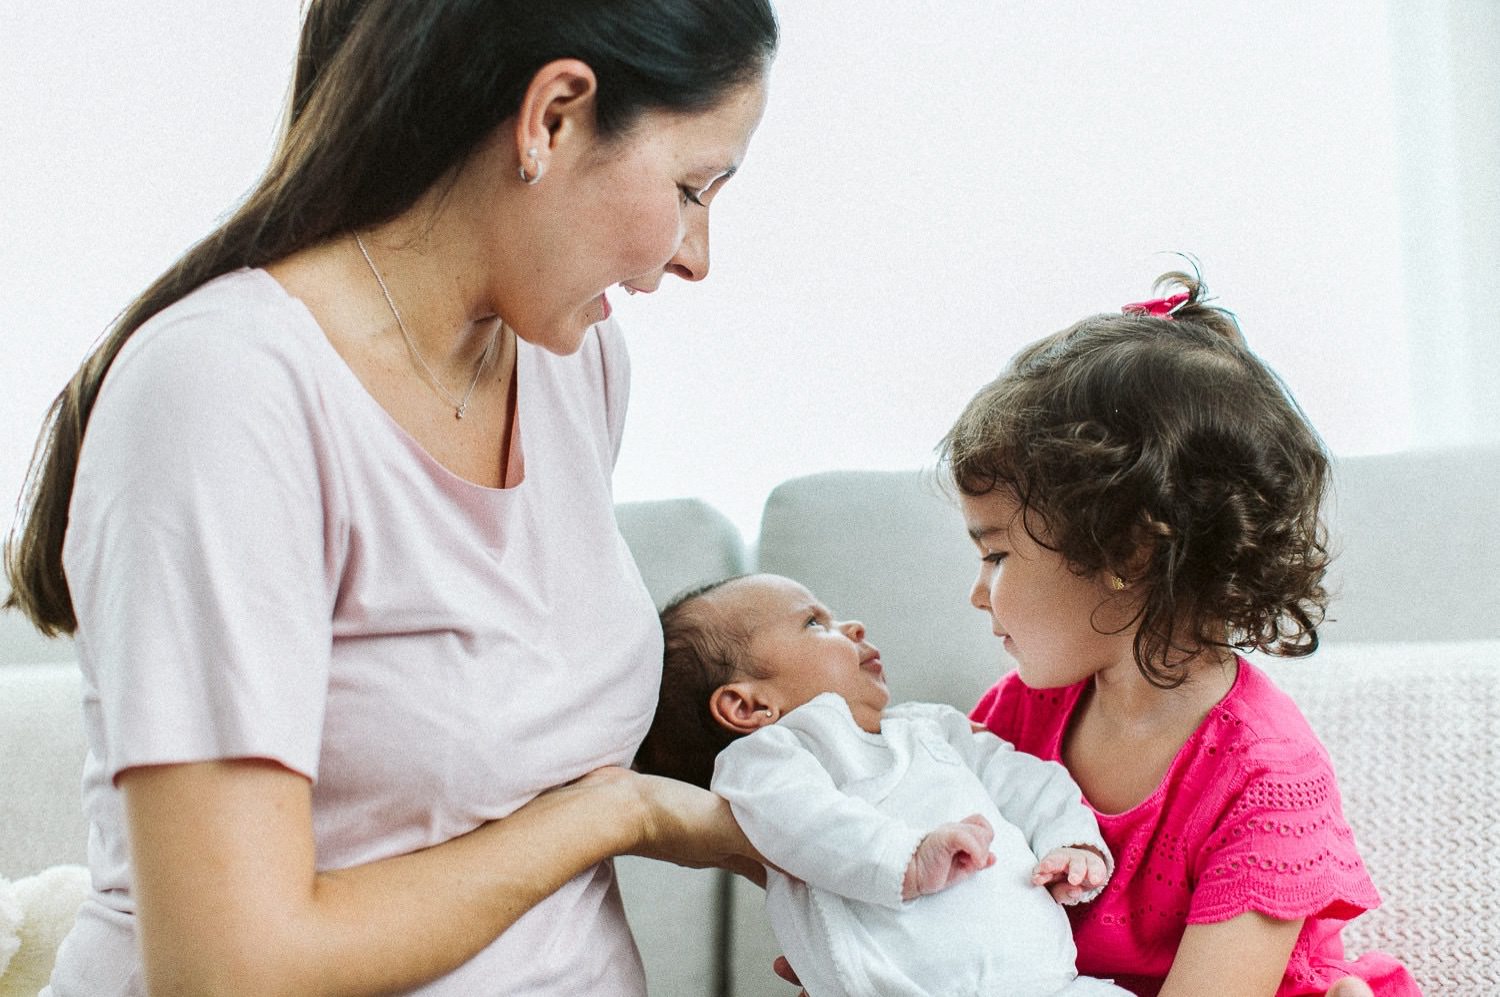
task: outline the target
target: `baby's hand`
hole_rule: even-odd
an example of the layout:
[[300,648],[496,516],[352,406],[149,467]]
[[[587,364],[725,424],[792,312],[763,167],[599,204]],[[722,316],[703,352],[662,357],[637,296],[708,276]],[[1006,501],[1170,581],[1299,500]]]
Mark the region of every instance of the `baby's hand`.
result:
[[1108,871],[1102,855],[1090,848],[1077,846],[1056,848],[1043,857],[1034,870],[1032,881],[1034,885],[1046,885],[1057,902],[1065,904],[1076,903],[1087,893],[1105,884],[1108,879]]
[[903,880],[902,900],[912,900],[919,896],[938,892],[993,864],[996,860],[989,850],[993,837],[993,828],[984,817],[974,814],[958,822],[940,825],[922,838],[908,866]]

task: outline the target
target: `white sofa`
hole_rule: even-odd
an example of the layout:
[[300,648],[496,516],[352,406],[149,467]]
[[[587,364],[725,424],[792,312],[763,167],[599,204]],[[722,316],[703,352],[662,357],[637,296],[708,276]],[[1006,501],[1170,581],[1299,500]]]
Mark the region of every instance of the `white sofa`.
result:
[[[1500,828],[1492,811],[1500,802],[1500,475],[1500,448],[1417,452],[1341,460],[1328,513],[1338,556],[1330,579],[1334,597],[1323,649],[1309,660],[1266,663],[1277,682],[1294,695],[1328,746],[1338,768],[1347,814],[1386,903],[1344,932],[1351,951],[1380,946],[1405,958],[1429,994],[1500,994]],[[945,701],[966,709],[1007,666],[982,616],[965,605],[975,562],[956,512],[931,475],[917,472],[837,472],[790,480],[771,493],[756,541],[748,545],[721,514],[696,499],[621,504],[618,519],[658,603],[688,585],[752,568],[798,577],[835,610],[864,620],[884,654],[895,698]],[[0,874],[16,879],[57,863],[83,862],[87,835],[77,804],[83,751],[75,671],[67,642],[43,643],[12,617],[0,619]],[[777,950],[762,915],[758,889],[730,876],[625,858],[618,868],[655,997],[789,997],[795,992],[769,970]]]

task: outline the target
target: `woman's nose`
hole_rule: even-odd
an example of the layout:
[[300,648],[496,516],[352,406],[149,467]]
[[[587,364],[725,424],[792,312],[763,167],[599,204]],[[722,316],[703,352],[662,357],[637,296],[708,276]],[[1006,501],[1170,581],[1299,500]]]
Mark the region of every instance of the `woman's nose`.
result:
[[683,238],[676,253],[666,265],[665,270],[684,280],[697,282],[705,278],[709,270],[709,237],[707,211],[700,208],[692,212],[697,216],[687,223]]

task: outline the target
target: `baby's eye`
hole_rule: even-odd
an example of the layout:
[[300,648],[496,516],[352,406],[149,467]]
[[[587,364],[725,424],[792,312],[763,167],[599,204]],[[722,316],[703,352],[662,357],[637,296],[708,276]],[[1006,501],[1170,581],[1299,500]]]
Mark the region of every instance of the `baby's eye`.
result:
[[805,627],[824,627],[825,623],[817,616],[815,615],[808,618],[805,623]]

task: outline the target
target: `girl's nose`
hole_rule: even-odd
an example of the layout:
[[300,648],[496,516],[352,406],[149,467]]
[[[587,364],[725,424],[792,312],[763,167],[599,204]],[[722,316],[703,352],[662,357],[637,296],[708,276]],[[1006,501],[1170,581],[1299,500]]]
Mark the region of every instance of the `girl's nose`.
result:
[[985,573],[981,571],[976,577],[971,589],[970,602],[975,608],[985,612],[989,611],[988,587]]

